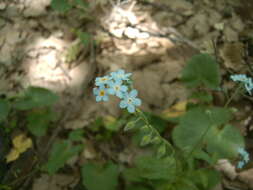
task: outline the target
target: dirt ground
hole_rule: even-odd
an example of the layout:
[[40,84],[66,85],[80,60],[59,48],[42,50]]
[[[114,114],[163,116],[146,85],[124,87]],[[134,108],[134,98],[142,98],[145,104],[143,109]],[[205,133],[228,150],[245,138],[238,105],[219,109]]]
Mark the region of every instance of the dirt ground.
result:
[[[249,68],[247,61],[252,64],[253,53],[248,51],[250,60],[245,60],[245,53],[248,49],[243,40],[250,35],[253,36],[253,2],[246,0],[237,1],[224,0],[154,0],[149,2],[142,0],[129,0],[124,3],[112,4],[107,1],[100,1],[105,3],[94,6],[92,10],[93,22],[82,16],[74,10],[65,15],[57,13],[50,8],[50,0],[0,0],[0,94],[12,95],[31,85],[45,87],[52,90],[60,95],[61,99],[56,108],[58,112],[64,113],[66,117],[62,126],[62,130],[84,128],[101,115],[118,117],[121,113],[117,100],[113,100],[103,103],[96,103],[92,90],[95,78],[121,68],[133,73],[134,86],[138,91],[143,103],[141,109],[158,113],[174,104],[187,98],[188,92],[180,82],[180,73],[186,62],[192,55],[201,52],[207,52],[216,56],[221,66],[223,78],[223,84],[229,88],[233,87],[228,76],[232,73],[243,73],[248,72]],[[64,190],[76,183],[78,176],[63,174],[58,174],[51,177],[43,174],[33,181],[33,190]],[[229,177],[225,181],[226,187],[238,187],[242,189],[253,188],[252,169],[247,170],[239,174],[234,171],[229,165],[221,169]],[[99,45],[88,48],[83,48],[70,59],[68,54],[81,42],[73,33],[75,29],[91,33],[94,39],[99,40]],[[246,111],[247,119],[251,119],[250,111]],[[252,105],[249,104],[246,110],[252,110]],[[86,152],[81,156],[88,157],[90,153]],[[217,99],[222,103],[222,98],[217,95]],[[244,119],[240,125],[245,127]],[[242,110],[243,105],[237,107]],[[70,164],[74,165],[75,159]],[[222,190],[221,186],[216,189]]]

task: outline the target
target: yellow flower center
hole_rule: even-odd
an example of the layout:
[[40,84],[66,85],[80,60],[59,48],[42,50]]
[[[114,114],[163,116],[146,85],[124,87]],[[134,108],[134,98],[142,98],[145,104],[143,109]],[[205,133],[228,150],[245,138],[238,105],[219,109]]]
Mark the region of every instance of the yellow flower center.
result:
[[101,90],[99,94],[100,96],[104,96],[105,95],[105,91],[103,90]]

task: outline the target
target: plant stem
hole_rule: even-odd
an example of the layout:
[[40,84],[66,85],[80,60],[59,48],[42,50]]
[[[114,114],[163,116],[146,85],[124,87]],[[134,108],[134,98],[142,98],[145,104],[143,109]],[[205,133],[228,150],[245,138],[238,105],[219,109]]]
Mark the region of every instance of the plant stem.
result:
[[138,114],[139,115],[141,119],[145,122],[146,126],[153,132],[154,132],[157,137],[158,135],[158,138],[162,140],[162,142],[166,144],[172,151],[172,155],[174,154],[174,150],[172,146],[167,140],[163,138],[157,130],[157,129],[154,128],[149,122],[147,118],[143,112],[139,109],[135,109],[137,110],[137,113],[135,113],[138,118]]
[[229,98],[224,106],[224,108],[228,108],[227,107],[231,102],[234,98],[235,96],[235,94],[236,96],[239,91],[243,86],[241,83],[239,86],[238,84],[238,86],[230,98]]

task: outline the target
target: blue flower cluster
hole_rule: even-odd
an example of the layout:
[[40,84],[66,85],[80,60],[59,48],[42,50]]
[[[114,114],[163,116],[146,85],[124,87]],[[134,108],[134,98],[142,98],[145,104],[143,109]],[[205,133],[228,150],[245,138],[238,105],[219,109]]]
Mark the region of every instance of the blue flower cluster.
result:
[[[110,100],[108,95],[114,95],[120,98],[121,100],[120,105],[119,103],[120,108],[127,108],[128,112],[132,113],[135,112],[135,107],[141,105],[141,100],[137,97],[138,93],[137,90],[129,88],[129,83],[130,79],[128,78],[133,74],[129,73],[125,73],[125,71],[121,69],[120,69],[105,76],[96,78],[95,83],[96,86],[93,90],[93,92],[96,97],[96,101],[98,102],[102,101],[106,101]],[[129,93],[128,90],[132,90]]]
[[242,159],[242,160],[239,161],[237,165],[237,168],[241,169],[241,167],[242,169],[244,165],[249,162],[249,154],[242,148],[238,148],[238,152]]
[[248,77],[244,74],[238,74],[234,75],[231,75],[230,77],[232,80],[236,82],[240,82],[244,83],[244,85],[249,94],[251,95],[251,92],[253,88],[253,85],[252,78]]

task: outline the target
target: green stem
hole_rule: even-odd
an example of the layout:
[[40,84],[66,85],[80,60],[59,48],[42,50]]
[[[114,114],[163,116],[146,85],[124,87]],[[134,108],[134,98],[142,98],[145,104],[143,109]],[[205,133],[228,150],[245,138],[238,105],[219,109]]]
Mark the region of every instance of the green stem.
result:
[[149,122],[147,118],[143,112],[139,109],[138,108],[136,109],[137,113],[135,111],[135,114],[138,118],[138,114],[139,115],[141,119],[145,122],[146,126],[153,132],[154,132],[157,137],[158,135],[158,138],[162,140],[162,142],[166,144],[172,151],[172,155],[174,154],[174,150],[172,146],[167,140],[162,137],[161,136],[159,132],[153,127],[152,126]]
[[228,108],[227,107],[231,102],[234,98],[236,94],[237,95],[239,91],[239,89],[240,91],[243,86],[243,84],[241,84],[239,85],[238,86],[230,98],[229,98],[224,106],[224,108]]

